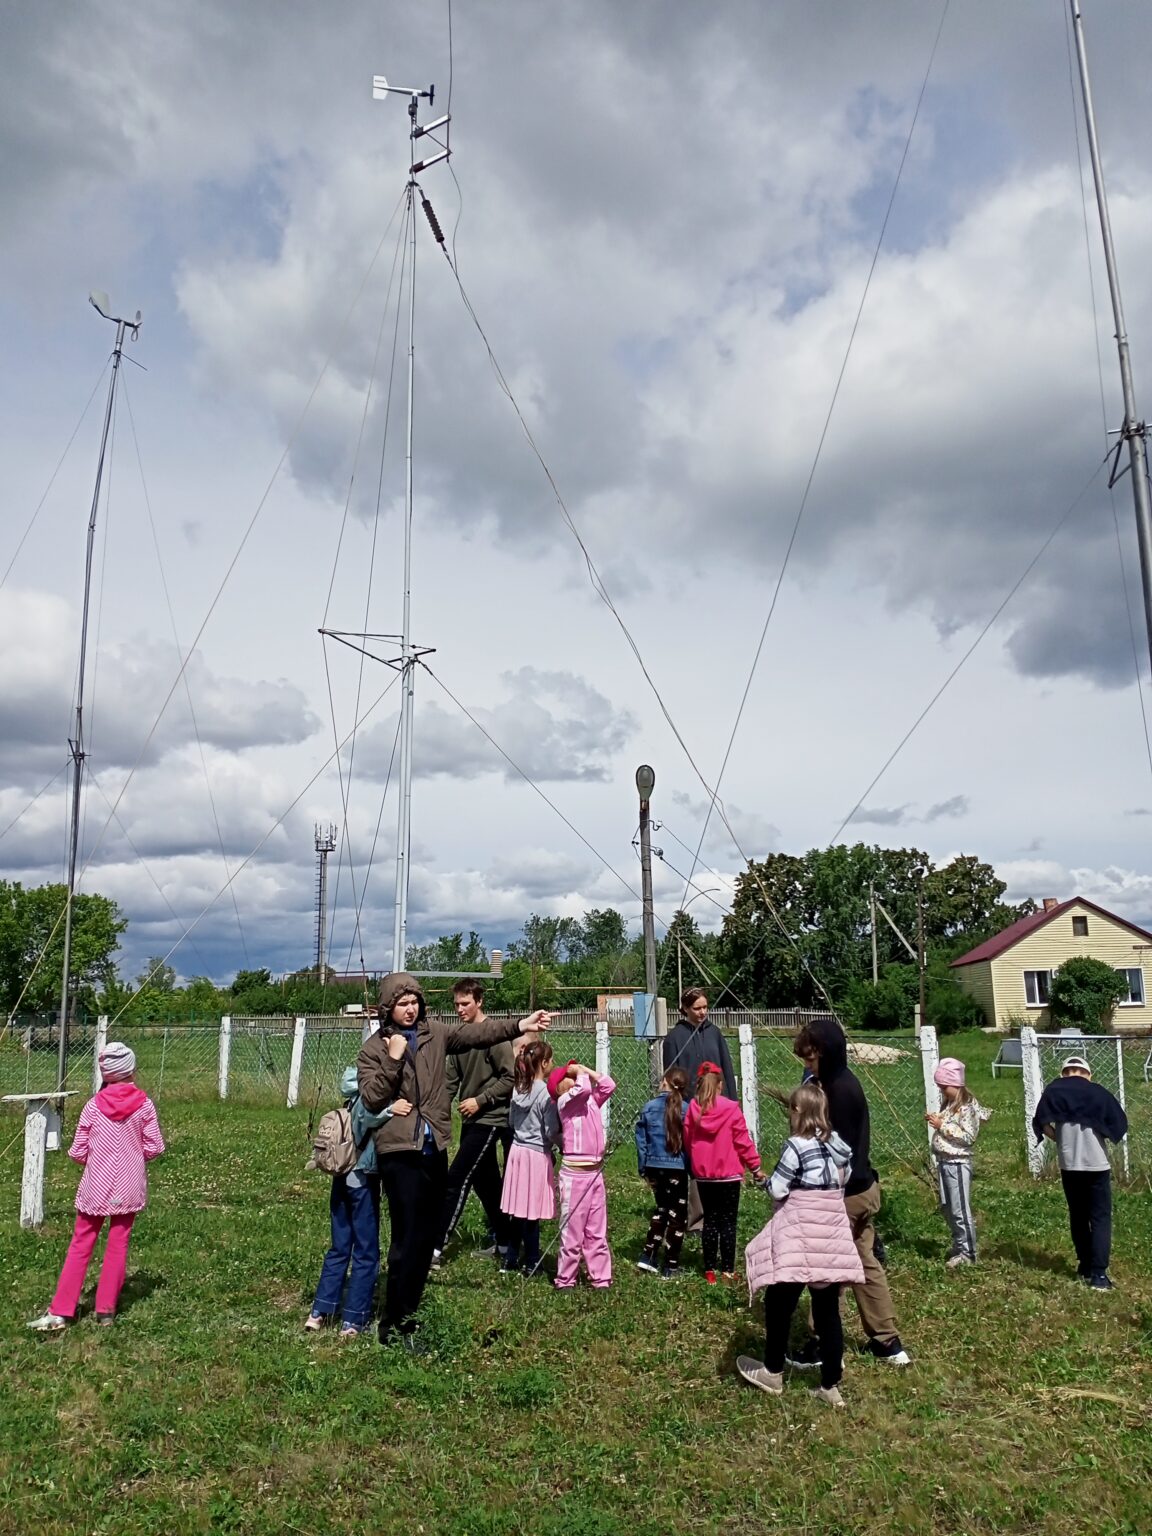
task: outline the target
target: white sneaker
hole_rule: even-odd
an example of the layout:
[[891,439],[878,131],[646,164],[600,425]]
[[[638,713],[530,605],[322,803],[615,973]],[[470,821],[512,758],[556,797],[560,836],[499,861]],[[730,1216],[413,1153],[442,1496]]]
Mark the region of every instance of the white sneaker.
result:
[[746,1356],[739,1356],[736,1362],[737,1370],[743,1379],[763,1391],[771,1395],[783,1395],[783,1373],[772,1373],[762,1362]]
[[811,1395],[828,1406],[837,1409],[844,1409],[846,1405],[837,1386],[833,1386],[828,1388],[820,1387],[813,1389]]
[[31,1330],[45,1332],[63,1331],[68,1325],[68,1319],[45,1311],[43,1315],[29,1322],[26,1326]]
[[974,1260],[969,1256],[961,1254],[957,1254],[950,1257],[945,1263],[945,1267],[950,1270],[954,1270],[961,1266],[973,1264]]
[[431,1270],[438,1270],[441,1268],[442,1250],[438,1249],[434,1249],[430,1266]]

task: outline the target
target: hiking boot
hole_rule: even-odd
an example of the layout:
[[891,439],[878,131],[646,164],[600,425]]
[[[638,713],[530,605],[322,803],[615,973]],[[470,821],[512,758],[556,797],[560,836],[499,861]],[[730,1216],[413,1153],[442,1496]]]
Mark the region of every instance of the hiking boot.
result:
[[744,1356],[738,1356],[736,1363],[738,1373],[748,1383],[769,1394],[778,1396],[783,1394],[783,1374],[770,1372],[763,1362]]
[[68,1325],[69,1320],[61,1316],[47,1312],[30,1322],[25,1326],[34,1331],[43,1332],[54,1332],[63,1331]]
[[636,1268],[644,1272],[655,1274],[659,1273],[659,1267],[653,1256],[646,1249],[636,1261]]
[[837,1386],[832,1386],[827,1388],[823,1387],[812,1389],[811,1395],[828,1406],[837,1409],[843,1409],[847,1406]]
[[791,1369],[805,1372],[819,1370],[822,1362],[820,1347],[817,1338],[810,1337],[796,1352],[786,1354],[786,1363]]
[[869,1340],[865,1346],[865,1352],[870,1354],[875,1358],[891,1365],[901,1367],[911,1365],[911,1358],[905,1350],[898,1336],[894,1336],[887,1344],[874,1339]]

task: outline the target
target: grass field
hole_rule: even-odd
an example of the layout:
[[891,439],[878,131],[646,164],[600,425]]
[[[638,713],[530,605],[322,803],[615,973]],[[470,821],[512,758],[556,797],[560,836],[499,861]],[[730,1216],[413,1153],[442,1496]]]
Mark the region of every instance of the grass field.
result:
[[[674,1530],[850,1536],[887,1532],[966,1536],[995,1532],[1140,1536],[1152,1529],[1152,1202],[1147,1192],[1117,1192],[1113,1295],[1094,1294],[1074,1283],[1060,1186],[1022,1177],[1018,1078],[992,1082],[986,1067],[995,1046],[977,1035],[948,1040],[984,1101],[999,1109],[978,1143],[976,1198],[983,1248],[977,1269],[945,1273],[945,1230],[926,1185],[905,1168],[883,1169],[891,1284],[913,1367],[903,1372],[850,1355],[844,1386],[849,1411],[834,1417],[793,1381],[780,1401],[746,1389],[732,1373],[735,1354],[759,1348],[759,1325],[743,1290],[706,1289],[696,1273],[669,1287],[632,1268],[649,1206],[625,1149],[610,1166],[610,1236],[619,1266],[612,1291],[557,1294],[541,1282],[502,1281],[466,1240],[429,1288],[426,1333],[436,1352],[418,1361],[364,1339],[350,1345],[299,1331],[327,1239],[326,1180],[305,1172],[304,1114],[280,1109],[179,1102],[160,1107],[170,1151],[153,1170],[152,1203],[137,1225],[121,1319],[103,1331],[88,1316],[64,1336],[30,1336],[22,1326],[49,1298],[69,1232],[77,1170],[60,1155],[50,1161],[47,1223],[37,1235],[18,1230],[19,1143],[0,1158],[6,1212],[0,1233],[6,1339],[0,1407],[0,1531],[142,1533],[425,1532],[432,1536],[661,1536]],[[741,1222],[745,1241],[767,1215],[762,1197],[744,1196]],[[465,1238],[480,1236],[480,1213],[472,1202]],[[781,1122],[771,1122],[761,1141],[771,1156]],[[860,1338],[852,1302],[846,1303],[849,1340]],[[20,1122],[1,1120],[1,1147]]]

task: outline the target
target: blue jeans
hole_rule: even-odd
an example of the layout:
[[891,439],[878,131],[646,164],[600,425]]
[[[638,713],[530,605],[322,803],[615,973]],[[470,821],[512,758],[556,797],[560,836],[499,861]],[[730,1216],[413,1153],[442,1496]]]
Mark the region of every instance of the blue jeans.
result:
[[330,1200],[331,1244],[325,1256],[312,1309],[314,1314],[329,1317],[341,1312],[344,1326],[359,1329],[367,1327],[372,1316],[374,1292],[379,1269],[380,1180],[378,1175],[360,1173],[355,1176],[361,1187],[350,1187],[347,1175],[333,1175]]

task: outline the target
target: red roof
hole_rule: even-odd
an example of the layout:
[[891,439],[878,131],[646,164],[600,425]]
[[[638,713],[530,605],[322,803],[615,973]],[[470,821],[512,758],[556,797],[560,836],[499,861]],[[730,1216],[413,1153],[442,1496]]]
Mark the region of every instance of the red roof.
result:
[[1086,899],[1077,897],[1061,902],[1046,910],[1042,909],[1013,923],[996,935],[951,962],[953,968],[995,959],[1028,935],[1064,914],[1076,906],[1086,908],[1102,917],[1118,924],[1152,944],[1152,934]]

